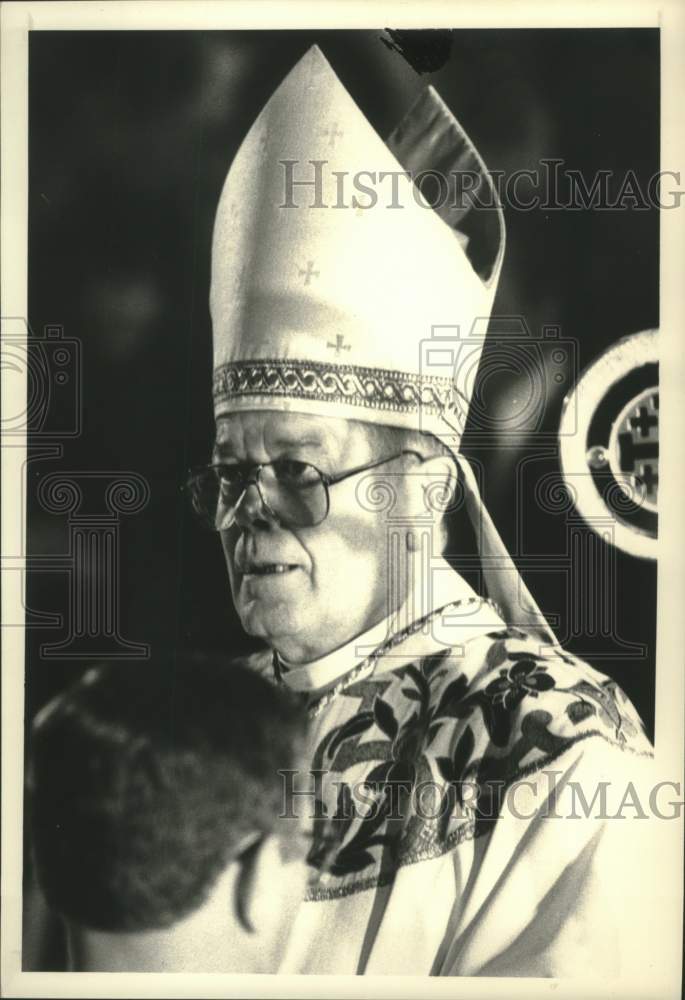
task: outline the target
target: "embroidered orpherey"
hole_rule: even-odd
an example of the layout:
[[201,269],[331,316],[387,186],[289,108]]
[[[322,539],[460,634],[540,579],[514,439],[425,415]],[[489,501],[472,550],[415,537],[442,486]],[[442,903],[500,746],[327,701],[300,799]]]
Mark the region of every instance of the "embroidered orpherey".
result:
[[269,396],[326,401],[387,410],[411,412],[420,407],[429,413],[441,414],[452,402],[453,384],[450,378],[423,375],[351,365],[340,365],[299,360],[264,359],[245,362],[232,362],[219,366],[214,373],[213,391],[215,405],[237,396]]
[[[638,716],[617,685],[556,647],[546,648],[526,632],[510,626],[485,633],[461,649],[446,648],[374,677],[374,663],[367,659],[342,678],[325,699],[345,691],[355,704],[341,705],[334,724],[320,730],[310,772],[327,775],[313,820],[313,839],[308,861],[312,869],[306,899],[312,901],[338,898],[393,882],[399,868],[442,856],[466,840],[481,838],[493,829],[508,802],[508,788],[539,773],[544,784],[550,779],[541,772],[575,745],[592,738],[639,756],[652,756]],[[388,648],[387,641],[371,657]],[[317,715],[319,703],[310,706]]]

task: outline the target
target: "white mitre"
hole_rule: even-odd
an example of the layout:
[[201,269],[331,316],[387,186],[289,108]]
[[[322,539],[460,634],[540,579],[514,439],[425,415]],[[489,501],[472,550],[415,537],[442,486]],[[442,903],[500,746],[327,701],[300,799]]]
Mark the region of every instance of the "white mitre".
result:
[[[481,159],[452,114],[432,87],[424,92],[386,144],[371,127],[316,45],[311,48],[282,82],[251,127],[230,168],[217,209],[212,252],[211,309],[214,337],[214,396],[216,417],[238,410],[280,409],[357,419],[445,434],[444,416],[461,431],[471,386],[461,385],[456,405],[451,371],[428,372],[422,348],[436,326],[467,335],[476,319],[488,321],[503,255],[504,233],[502,214],[493,190],[489,209],[471,211],[478,232],[468,240],[462,231],[468,211],[452,208],[454,191],[440,188],[441,214],[431,208],[408,177],[429,169],[449,181],[467,171],[482,185],[492,185]],[[483,340],[482,324],[469,353],[468,371],[474,374]],[[469,257],[478,256],[478,274]]]
[[[320,49],[313,45],[286,77],[253,123],[230,168],[219,200],[213,237],[210,303],[214,338],[214,407],[216,419],[239,410],[280,410],[340,417],[431,432],[451,446],[463,470],[467,508],[478,539],[483,574],[490,597],[497,602],[508,623],[536,628],[545,642],[555,639],[519,575],[480,498],[473,471],[458,451],[504,253],[504,219],[488,170],[464,131],[434,89],[428,86],[386,142],[379,137],[336,76]],[[440,352],[439,330],[466,347],[439,375],[427,361],[431,345]],[[424,171],[442,184],[435,210],[424,200],[411,180]],[[465,177],[477,207],[459,189]]]

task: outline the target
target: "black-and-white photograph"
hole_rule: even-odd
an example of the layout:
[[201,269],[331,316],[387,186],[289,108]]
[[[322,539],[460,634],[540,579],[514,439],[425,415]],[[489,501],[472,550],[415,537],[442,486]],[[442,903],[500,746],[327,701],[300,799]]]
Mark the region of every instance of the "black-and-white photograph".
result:
[[20,919],[11,945],[18,992],[23,974],[125,973],[266,974],[264,996],[285,976],[307,976],[406,977],[407,996],[423,994],[422,977],[558,985],[580,995],[680,996],[682,858],[665,863],[682,833],[682,656],[662,633],[665,467],[660,389],[672,359],[663,352],[663,221],[682,214],[683,176],[664,154],[663,34],[657,24],[572,27],[311,27],[135,24],[28,29],[26,33],[25,310],[3,295],[2,370],[18,404],[2,410],[3,467],[13,475],[15,504],[3,517],[3,678],[15,691],[12,800],[20,803],[11,896]]

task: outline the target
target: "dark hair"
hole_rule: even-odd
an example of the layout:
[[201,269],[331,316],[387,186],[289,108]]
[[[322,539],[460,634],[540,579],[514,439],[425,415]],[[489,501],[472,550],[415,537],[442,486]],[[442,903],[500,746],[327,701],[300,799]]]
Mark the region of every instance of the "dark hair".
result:
[[238,663],[183,660],[160,667],[115,664],[96,667],[39,713],[33,725],[30,776],[31,821],[38,878],[49,905],[69,919],[92,929],[125,931],[167,927],[199,907],[247,834],[290,833],[279,819],[286,787],[278,769],[297,767],[303,748],[305,717],[300,705],[257,673]]

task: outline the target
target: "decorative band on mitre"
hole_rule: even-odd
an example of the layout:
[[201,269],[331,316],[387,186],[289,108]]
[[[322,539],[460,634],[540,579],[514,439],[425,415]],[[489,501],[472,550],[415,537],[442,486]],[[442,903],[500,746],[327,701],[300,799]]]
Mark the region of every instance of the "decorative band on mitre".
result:
[[218,407],[230,400],[245,396],[255,396],[313,400],[409,414],[420,409],[426,413],[439,415],[453,406],[453,383],[449,378],[349,365],[340,365],[294,360],[286,361],[265,359],[246,362],[232,362],[220,366],[214,371],[213,384],[214,405]]

